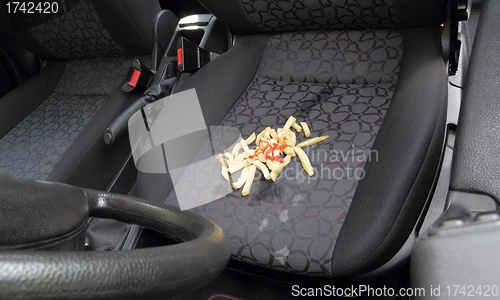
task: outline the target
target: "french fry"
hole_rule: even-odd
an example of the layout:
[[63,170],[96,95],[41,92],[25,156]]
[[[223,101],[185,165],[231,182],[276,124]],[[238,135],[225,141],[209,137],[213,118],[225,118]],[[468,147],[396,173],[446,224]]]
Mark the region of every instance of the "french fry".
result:
[[246,167],[246,161],[244,160],[240,160],[242,161],[234,161],[230,164],[228,168],[228,172],[232,174],[240,170],[245,167]]
[[293,125],[292,123],[292,128],[294,128],[297,132],[301,132],[302,131],[302,127],[298,124],[297,124],[295,121]]
[[[292,155],[288,155],[284,158],[284,162],[283,166],[287,166],[291,161]],[[295,152],[294,155],[292,156],[295,156]]]
[[303,150],[303,149],[297,146],[295,146],[294,149],[295,152],[299,158],[304,169],[308,175],[312,177],[314,175],[314,171],[307,155]]
[[256,137],[255,132],[253,132],[245,141],[247,145],[249,145],[253,142],[255,141]]
[[280,167],[276,169],[271,172],[270,173],[270,179],[274,182],[275,182],[280,172],[283,170],[284,166],[285,165],[281,165]]
[[260,141],[263,137],[265,132],[265,130],[262,131],[258,134],[256,138],[255,143],[259,148],[260,145]]
[[287,147],[282,151],[288,156],[294,157],[295,155],[295,153],[292,147]]
[[237,156],[239,151],[241,148],[241,143],[237,143],[233,148],[231,153],[233,156]]
[[244,157],[248,157],[254,155],[256,151],[257,150],[252,149],[248,149],[250,150],[243,153]]
[[328,135],[324,135],[326,136],[315,137],[308,140],[302,141],[301,143],[297,144],[297,147],[303,148],[304,147],[310,146],[323,141],[329,138],[329,136]]
[[295,132],[291,131],[290,131],[287,137],[287,141],[286,139],[285,143],[287,146],[291,146],[292,147],[296,145],[296,136]]
[[233,158],[233,157],[231,154],[227,153],[222,153],[224,154],[220,154],[217,156],[222,165],[221,166],[221,173],[224,179],[226,179],[226,181],[230,181],[229,178],[229,174],[227,168],[229,163],[232,162]]
[[292,116],[290,116],[283,127],[284,130],[289,129],[294,123],[295,125],[296,118]]
[[256,166],[263,175],[265,179],[269,180],[270,176],[269,170],[268,169],[262,162],[258,161],[253,161],[252,164]]
[[264,138],[269,139],[270,137],[270,132],[271,128],[270,127],[266,127],[264,133]]
[[234,189],[238,189],[242,187],[245,183],[247,180],[247,176],[249,171],[249,167],[245,167],[242,172],[238,180],[232,184],[232,185]]
[[246,153],[250,151],[250,150],[247,144],[245,139],[241,139],[240,142],[241,148],[243,149],[244,153]]
[[266,160],[266,164],[268,168],[272,171],[280,171],[282,167],[280,164],[269,160]]
[[270,179],[274,182],[275,182],[279,174],[283,168],[280,168],[274,171],[270,172]]
[[243,161],[245,158],[244,154],[240,153],[242,154],[239,154],[233,158],[233,162]]
[[255,165],[251,165],[248,169],[248,173],[247,176],[242,192],[242,196],[246,196],[249,195],[250,191],[254,178],[256,170],[256,166]]
[[225,153],[222,153],[216,156],[217,159],[222,158],[227,160],[228,161],[232,161],[233,159],[233,157],[231,153],[223,152]]
[[278,138],[280,138],[280,139],[289,135],[290,131],[290,129],[284,129],[279,132],[278,133]]
[[278,135],[276,131],[272,128],[271,128],[269,132],[269,133],[272,138],[272,139],[276,140],[278,139]]
[[270,174],[270,178],[274,183],[276,180],[278,175],[279,174],[275,172],[271,172]]
[[222,165],[227,167],[228,164],[233,161],[233,157],[232,154],[225,152],[224,153],[217,155],[216,158]]
[[309,127],[306,122],[300,122],[300,124],[304,132],[305,137],[309,137],[311,134]]
[[229,174],[226,166],[224,165],[222,165],[222,168],[221,173],[224,179],[229,182],[230,181],[229,178]]
[[[275,129],[268,127],[261,131],[258,135],[254,132],[246,139],[241,138],[239,142],[233,148],[231,153],[225,152],[216,156],[216,159],[222,164],[221,169],[222,176],[228,181],[230,181],[230,175],[238,171],[242,170],[238,180],[231,185],[235,189],[242,188],[242,196],[249,195],[257,169],[262,173],[265,179],[275,182],[283,168],[288,165],[293,157],[298,156],[304,169],[310,176],[314,176],[314,170],[307,155],[302,148],[321,142],[329,138],[326,135],[305,140],[297,144],[297,139],[296,132],[303,132],[306,137],[310,136],[311,132],[307,123],[303,122],[297,123],[295,117],[290,116],[283,127]],[[255,143],[256,147],[251,149],[251,143]]]

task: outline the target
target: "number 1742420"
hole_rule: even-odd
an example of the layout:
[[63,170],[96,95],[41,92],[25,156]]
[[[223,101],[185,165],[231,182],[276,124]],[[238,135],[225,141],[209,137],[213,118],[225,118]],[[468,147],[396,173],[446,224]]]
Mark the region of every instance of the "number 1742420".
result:
[[8,14],[20,14],[18,13],[27,14],[57,14],[59,11],[59,3],[55,1],[36,2],[24,1],[8,1],[6,4]]

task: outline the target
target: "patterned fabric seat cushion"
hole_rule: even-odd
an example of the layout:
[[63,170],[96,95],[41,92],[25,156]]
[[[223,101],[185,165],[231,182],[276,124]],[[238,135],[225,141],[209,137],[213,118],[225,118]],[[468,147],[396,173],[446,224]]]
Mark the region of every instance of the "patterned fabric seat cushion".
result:
[[0,174],[28,179],[45,180],[50,174],[65,152],[86,126],[105,102],[109,95],[124,82],[131,62],[131,56],[119,56],[115,57],[82,59],[69,61],[59,82],[53,93],[38,107],[0,140]]
[[[240,190],[206,205],[192,210],[214,221],[223,228],[231,243],[232,255],[236,259],[293,273],[328,276],[332,274],[331,262],[337,238],[350,206],[359,179],[363,177],[363,166],[392,98],[403,51],[402,45],[403,31],[395,28],[360,31],[302,32],[277,34],[270,37],[255,77],[224,119],[220,125],[238,128],[244,137],[270,126],[276,128],[283,125],[290,115],[308,123],[314,136],[329,135],[329,140],[306,150],[316,171],[315,177],[309,177],[304,171],[299,162],[294,160],[274,183],[258,177],[254,182],[251,194],[243,198]],[[172,192],[165,203],[177,206],[176,192]]]

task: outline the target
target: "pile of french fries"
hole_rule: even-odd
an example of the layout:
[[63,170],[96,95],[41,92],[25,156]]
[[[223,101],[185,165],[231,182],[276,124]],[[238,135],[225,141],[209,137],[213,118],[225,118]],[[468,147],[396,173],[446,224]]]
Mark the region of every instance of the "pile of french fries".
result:
[[[297,144],[297,138],[296,133],[303,132],[305,137],[310,137],[311,133],[308,125],[304,122],[297,123],[295,117],[290,116],[284,126],[276,130],[270,127],[266,127],[262,132],[257,135],[253,132],[247,139],[242,139],[233,148],[231,153],[226,152],[221,154],[216,157],[222,164],[222,176],[229,182],[229,175],[241,170],[241,174],[238,180],[232,183],[233,189],[239,189],[243,186],[242,196],[248,196],[250,191],[255,175],[257,169],[261,172],[265,179],[275,181],[279,174],[290,162],[293,157],[298,156],[304,169],[309,176],[314,176],[314,170],[307,155],[302,148],[315,144],[328,139],[327,135],[311,138],[303,141]],[[256,148],[250,149],[249,145],[255,142]]]

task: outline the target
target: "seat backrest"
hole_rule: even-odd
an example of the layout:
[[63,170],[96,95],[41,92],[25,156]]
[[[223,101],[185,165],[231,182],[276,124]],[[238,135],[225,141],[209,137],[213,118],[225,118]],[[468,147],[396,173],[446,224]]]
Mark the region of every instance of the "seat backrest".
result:
[[162,10],[157,0],[104,1],[96,0],[64,0],[58,1],[61,5],[57,6],[55,14],[34,14],[8,13],[4,8],[0,9],[0,34],[10,39],[41,57],[45,59],[62,59],[85,58],[104,56],[115,56],[129,53],[140,54],[150,54],[153,47],[153,25],[156,14]]
[[375,0],[371,1],[357,0],[236,0],[229,1],[225,0],[200,0],[204,5],[230,28],[238,34],[253,33],[262,31],[266,32],[299,31],[333,29],[358,29],[372,27],[413,26],[437,26],[443,23],[447,0],[425,0],[421,1],[403,0]]

